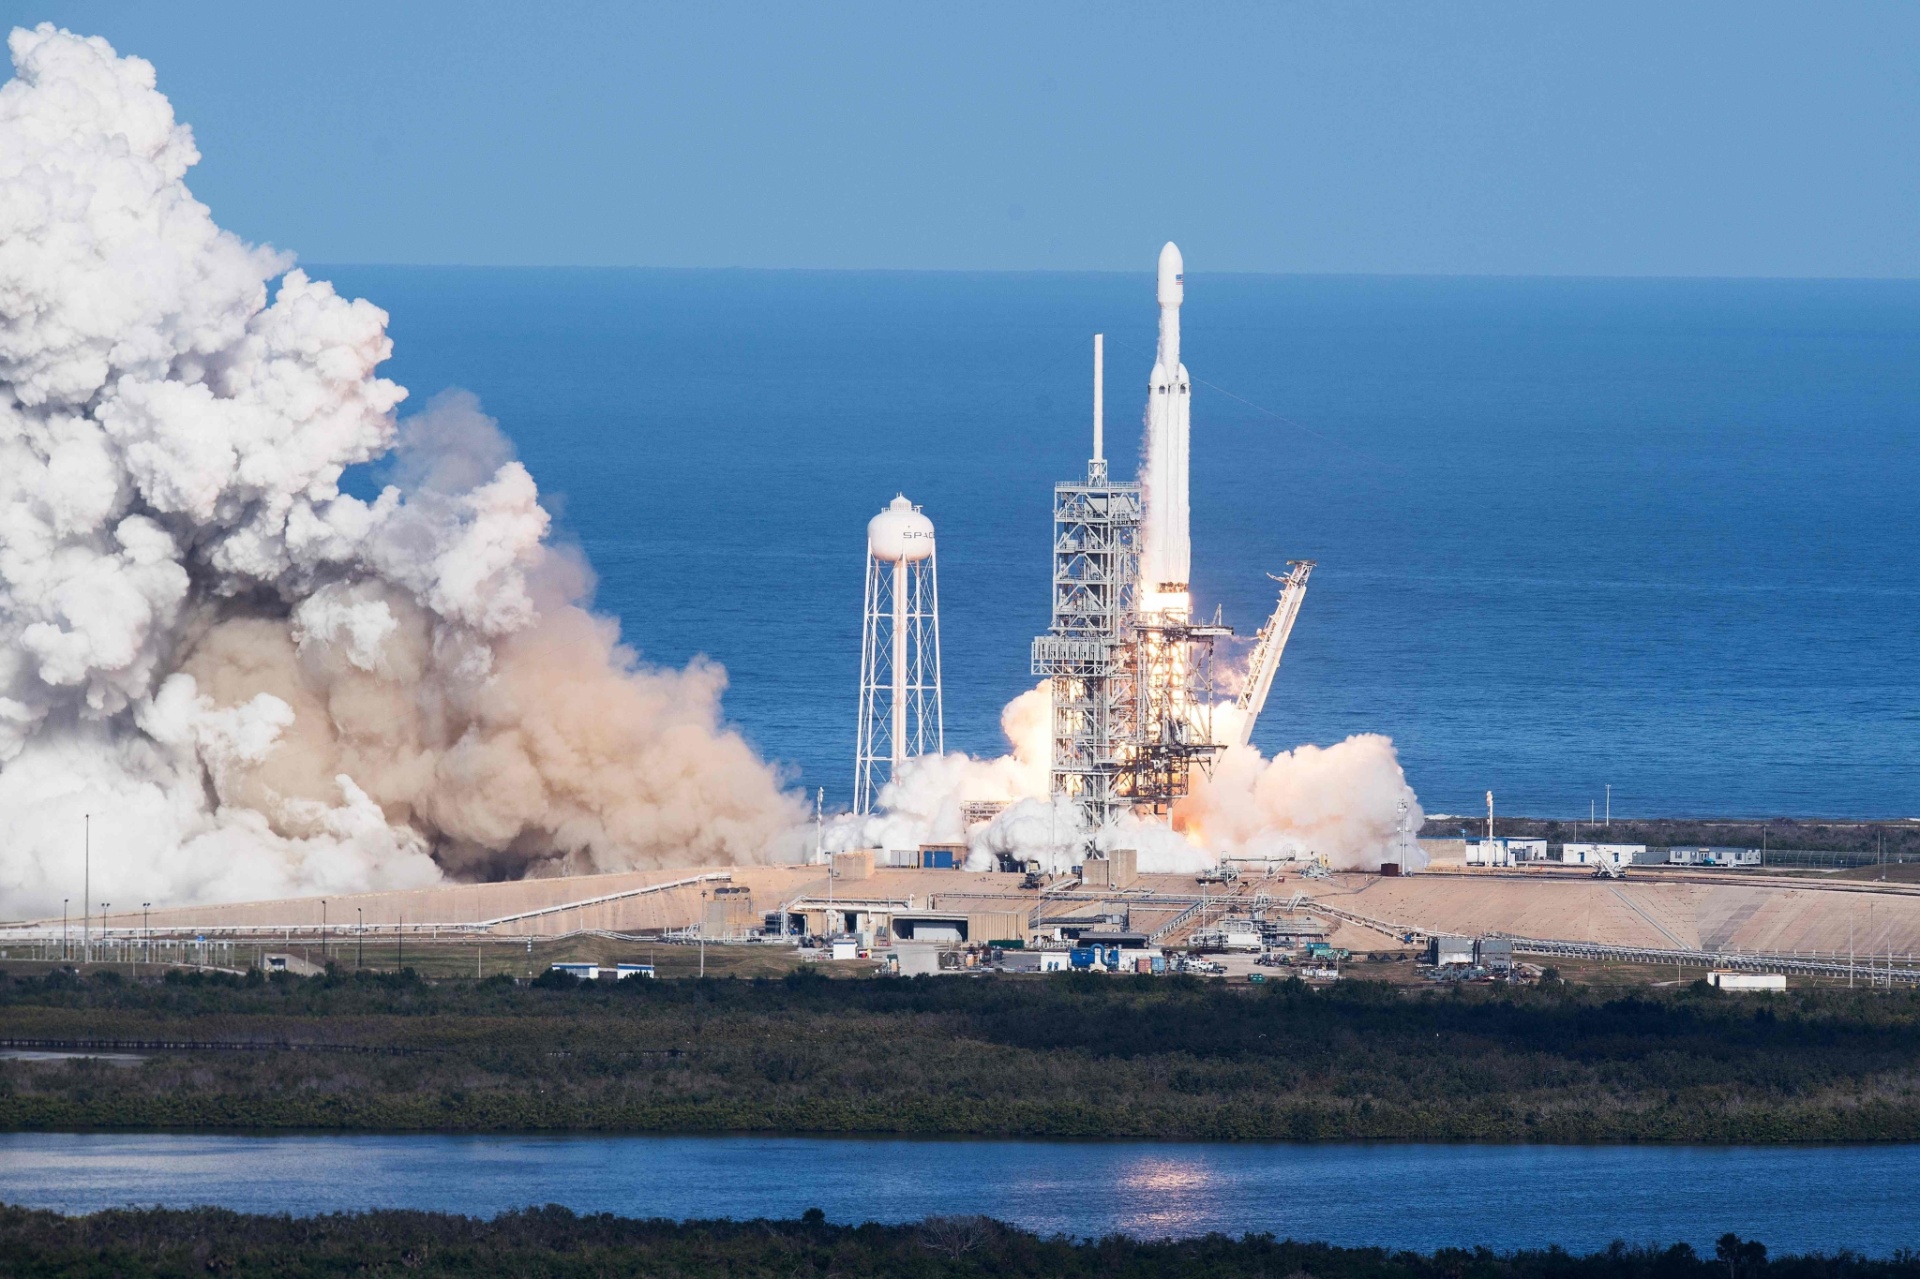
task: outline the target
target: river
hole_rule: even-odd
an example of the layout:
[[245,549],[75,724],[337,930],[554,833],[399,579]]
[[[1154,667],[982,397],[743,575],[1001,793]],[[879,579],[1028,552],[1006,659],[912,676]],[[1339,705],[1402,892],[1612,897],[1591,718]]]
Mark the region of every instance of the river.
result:
[[0,1133],[0,1200],[72,1213],[124,1205],[218,1205],[242,1211],[303,1215],[380,1206],[484,1214],[546,1202],[631,1216],[784,1218],[818,1206],[835,1222],[909,1221],[940,1214],[985,1214],[1038,1232],[1093,1236],[1116,1231],[1143,1237],[1256,1232],[1339,1243],[1425,1250],[1443,1246],[1604,1248],[1610,1241],[1688,1243],[1710,1252],[1713,1240],[1729,1229],[1781,1252],[1854,1250],[1881,1256],[1916,1241],[1911,1187],[1920,1181],[1920,1146],[1790,1147],[1611,1147],[1017,1142],[774,1137],[76,1134]]

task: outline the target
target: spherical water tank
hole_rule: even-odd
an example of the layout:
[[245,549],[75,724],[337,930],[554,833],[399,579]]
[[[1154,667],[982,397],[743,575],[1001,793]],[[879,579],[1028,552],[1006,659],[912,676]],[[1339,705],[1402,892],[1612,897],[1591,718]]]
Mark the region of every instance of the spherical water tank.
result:
[[917,561],[930,557],[934,551],[934,529],[931,520],[900,495],[868,523],[868,537],[870,552],[876,558],[886,562]]

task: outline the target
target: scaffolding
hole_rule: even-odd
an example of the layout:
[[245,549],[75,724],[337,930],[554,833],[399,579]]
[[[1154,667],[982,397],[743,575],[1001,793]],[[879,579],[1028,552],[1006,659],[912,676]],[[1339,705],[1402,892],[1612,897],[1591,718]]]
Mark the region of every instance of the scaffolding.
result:
[[1158,815],[1169,815],[1174,803],[1189,792],[1194,767],[1207,771],[1224,745],[1214,740],[1214,639],[1233,634],[1217,615],[1209,622],[1195,622],[1182,611],[1136,616],[1132,626],[1135,657],[1138,738],[1122,786],[1133,807]]
[[1066,795],[1080,807],[1088,831],[1096,830],[1132,806],[1132,772],[1137,752],[1141,708],[1133,611],[1138,578],[1141,498],[1139,484],[1111,482],[1097,448],[1085,481],[1057,483],[1053,503],[1052,618],[1048,633],[1034,639],[1031,651],[1031,672],[1050,678],[1052,698],[1051,792]]

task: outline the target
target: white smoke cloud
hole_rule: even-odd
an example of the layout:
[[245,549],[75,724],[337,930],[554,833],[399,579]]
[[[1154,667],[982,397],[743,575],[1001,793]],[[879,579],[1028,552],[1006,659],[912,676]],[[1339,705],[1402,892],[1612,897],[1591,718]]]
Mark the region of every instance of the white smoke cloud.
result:
[[1415,793],[1406,781],[1390,738],[1361,733],[1327,747],[1305,744],[1267,759],[1255,747],[1230,747],[1216,762],[1210,777],[1198,776],[1192,794],[1175,807],[1175,820],[1189,838],[1226,856],[1324,862],[1334,869],[1377,869],[1383,861],[1398,862],[1410,871],[1426,864],[1416,839],[1424,818]]
[[[83,813],[93,815],[95,881],[120,900],[184,901],[418,885],[442,877],[762,860],[792,846],[803,811],[718,712],[725,676],[709,663],[667,672],[642,667],[605,621],[584,611],[585,569],[551,546],[535,483],[469,397],[446,397],[403,425],[393,414],[406,392],[374,372],[390,353],[385,314],[220,229],[183,182],[199,155],[144,62],[46,25],[10,35],[15,78],[0,88],[0,813],[0,910],[48,911],[74,892]],[[369,503],[339,491],[344,468],[384,457],[398,444],[395,483]]]
[[[1131,814],[1092,834],[1095,848],[1135,848],[1142,871],[1185,874],[1216,864],[1222,856],[1324,863],[1335,869],[1376,869],[1385,860],[1413,869],[1426,864],[1416,838],[1424,818],[1414,792],[1407,784],[1390,738],[1366,733],[1323,748],[1306,744],[1269,759],[1251,746],[1223,751],[1210,776],[1196,771],[1193,793],[1176,805],[1171,822]],[[875,814],[834,819],[823,841],[830,850],[858,848],[907,851],[929,843],[967,843],[970,869],[992,869],[1002,854],[1058,872],[1080,864],[1089,840],[1077,807],[1063,797],[1049,797],[1050,689],[1044,682],[1009,702],[1001,717],[1011,753],[985,761],[956,753],[910,760],[879,796]],[[967,827],[962,806],[972,801],[993,801],[1007,805],[989,821]],[[1238,710],[1226,704],[1216,708],[1215,730],[1228,737]]]

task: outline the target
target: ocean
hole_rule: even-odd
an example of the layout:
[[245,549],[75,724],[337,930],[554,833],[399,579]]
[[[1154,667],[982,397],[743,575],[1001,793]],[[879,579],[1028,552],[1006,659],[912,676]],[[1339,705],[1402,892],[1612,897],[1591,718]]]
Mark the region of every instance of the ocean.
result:
[[[1502,813],[1583,817],[1610,789],[1615,816],[1920,816],[1920,283],[1261,277],[1188,277],[1182,350],[1194,380],[1192,485],[1195,601],[1250,637],[1274,605],[1269,573],[1300,557],[1319,563],[1255,743],[1269,752],[1369,731],[1390,735],[1427,812],[1476,813],[1491,789]],[[1027,640],[1047,625],[1050,485],[1083,473],[1089,446],[1091,333],[1106,333],[1108,442],[1117,475],[1132,476],[1156,325],[1152,275],[487,269],[321,266],[309,270],[388,309],[397,353],[384,371],[413,390],[410,411],[449,386],[473,390],[515,443],[558,521],[598,574],[597,603],[647,661],[677,665],[704,653],[729,670],[728,717],[802,789],[825,788],[829,810],[850,800],[864,522],[898,491],[923,505],[938,529],[947,748],[998,754],[1000,706],[1028,686]]]

